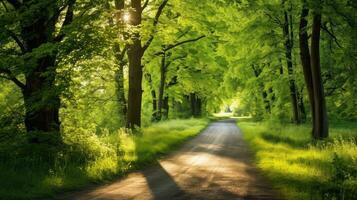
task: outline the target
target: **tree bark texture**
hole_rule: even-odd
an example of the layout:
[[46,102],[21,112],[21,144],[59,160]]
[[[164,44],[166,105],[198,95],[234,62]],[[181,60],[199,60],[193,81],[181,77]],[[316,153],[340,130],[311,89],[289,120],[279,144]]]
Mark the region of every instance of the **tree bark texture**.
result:
[[[128,48],[129,74],[129,89],[128,100],[127,123],[127,128],[131,128],[140,127],[141,125],[142,91],[142,79],[143,73],[141,59],[142,61],[143,52],[140,35],[137,31],[131,35],[132,42]],[[142,12],[141,4],[141,0],[131,0],[131,15],[130,24],[137,27],[137,26],[141,25],[141,10]]]
[[307,88],[309,99],[312,117],[312,136],[316,139],[322,139],[328,136],[328,124],[324,93],[323,85],[321,79],[320,59],[319,46],[321,23],[321,14],[314,14],[313,21],[311,41],[311,56],[308,42],[308,38],[307,27],[308,23],[307,19],[306,19],[309,13],[309,9],[304,5],[301,13],[299,30],[300,32],[299,40],[300,44],[300,55],[303,69],[304,77]]
[[312,78],[314,93],[315,118],[314,133],[314,139],[322,139],[328,137],[328,123],[326,106],[324,93],[324,89],[321,75],[320,56],[320,42],[321,20],[321,14],[314,13],[313,18],[312,33],[311,40],[311,66]]
[[315,119],[315,110],[314,95],[312,77],[310,57],[310,53],[308,41],[308,35],[307,28],[308,22],[306,18],[307,18],[309,13],[309,9],[305,7],[304,7],[301,12],[299,31],[300,54],[300,57],[302,65],[304,76],[306,86],[308,94],[312,116],[312,120],[313,128],[312,133],[314,133]]

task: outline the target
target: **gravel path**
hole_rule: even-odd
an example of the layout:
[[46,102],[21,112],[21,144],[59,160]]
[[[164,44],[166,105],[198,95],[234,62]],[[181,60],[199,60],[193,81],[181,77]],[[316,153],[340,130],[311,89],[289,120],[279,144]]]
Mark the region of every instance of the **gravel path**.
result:
[[129,174],[128,176],[110,184],[86,190],[64,194],[60,199],[87,200],[124,200],[128,199],[143,200],[149,199],[160,200],[201,200],[260,199],[273,200],[283,198],[261,175],[252,163],[252,156],[247,146],[242,138],[242,134],[236,125],[234,120],[224,120],[213,123],[204,131],[199,135],[185,144],[182,148],[163,159],[158,161],[156,165],[147,169]]

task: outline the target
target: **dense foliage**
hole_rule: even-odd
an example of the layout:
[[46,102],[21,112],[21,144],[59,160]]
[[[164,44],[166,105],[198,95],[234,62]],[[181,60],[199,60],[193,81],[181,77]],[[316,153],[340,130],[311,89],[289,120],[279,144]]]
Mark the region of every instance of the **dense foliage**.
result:
[[204,1],[175,0],[0,0],[0,142],[1,162],[11,162],[20,159],[17,163],[26,163],[40,158],[48,168],[45,173],[51,172],[59,157],[70,157],[85,152],[86,156],[80,156],[80,162],[86,163],[101,158],[102,154],[113,153],[106,143],[96,138],[114,137],[118,131],[125,127],[140,137],[140,127],[147,127],[154,123],[168,119],[200,117],[223,110],[232,111],[238,116],[250,116],[256,120],[269,120],[281,123],[312,124],[312,137],[316,139],[328,138],[328,121],[357,121],[357,61],[356,40],[357,22],[356,1],[346,0],[210,0]]

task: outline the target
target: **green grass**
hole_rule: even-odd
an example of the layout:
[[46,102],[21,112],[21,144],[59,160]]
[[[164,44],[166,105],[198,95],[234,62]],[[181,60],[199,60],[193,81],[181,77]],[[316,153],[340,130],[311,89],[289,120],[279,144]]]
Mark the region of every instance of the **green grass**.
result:
[[265,123],[243,122],[237,122],[244,134],[244,138],[249,144],[255,153],[255,157],[257,165],[273,183],[277,187],[283,192],[288,199],[294,199],[298,200],[309,199],[357,199],[357,128],[355,123],[343,123],[333,124],[330,130],[330,138],[321,142],[312,141],[310,134],[311,129],[307,126],[282,125]]
[[[8,150],[0,149],[2,153],[8,153],[7,158],[0,159],[0,199],[33,199],[46,197],[55,198],[56,193],[66,190],[71,190],[80,188],[89,184],[100,183],[112,180],[127,173],[131,170],[141,168],[146,165],[152,163],[160,157],[176,148],[186,140],[196,135],[207,126],[209,120],[201,119],[192,119],[188,120],[173,120],[159,123],[143,129],[136,135],[129,133],[124,129],[119,130],[114,133],[109,133],[105,131],[99,136],[88,131],[74,128],[66,130],[64,134],[64,140],[67,146],[62,152],[56,154],[54,162],[50,165],[43,161],[43,157],[37,156],[19,156],[24,155],[17,152],[3,152]],[[33,151],[34,149],[28,148],[27,151]]]

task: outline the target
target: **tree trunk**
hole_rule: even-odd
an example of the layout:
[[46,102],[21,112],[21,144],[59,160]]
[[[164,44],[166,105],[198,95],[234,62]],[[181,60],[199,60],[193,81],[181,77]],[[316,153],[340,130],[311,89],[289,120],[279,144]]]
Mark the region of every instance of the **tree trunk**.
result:
[[118,70],[116,72],[116,79],[117,93],[117,97],[119,104],[120,109],[120,113],[123,119],[124,125],[126,121],[127,109],[125,94],[124,81],[124,69],[125,63],[123,62],[119,62],[118,66]]
[[[143,54],[143,50],[141,44],[141,39],[140,34],[137,32],[131,36],[132,41],[128,48],[129,74],[129,89],[128,100],[127,123],[127,128],[135,128],[136,126],[140,127],[141,125],[142,87],[142,77],[143,73],[142,68],[143,68],[141,62]],[[141,0],[132,0],[131,3],[132,10],[131,11],[131,16],[130,25],[137,26],[141,25]]]
[[[61,144],[59,111],[60,107],[60,100],[58,88],[57,89],[55,84],[56,74],[56,64],[55,64],[57,52],[56,51],[49,55],[43,55],[39,57],[32,55],[31,52],[42,45],[48,43],[52,40],[53,34],[55,24],[48,23],[51,16],[51,11],[53,12],[57,11],[56,4],[49,3],[48,5],[52,8],[42,10],[41,14],[31,21],[26,20],[20,22],[21,28],[21,34],[26,52],[30,55],[25,60],[26,69],[25,73],[25,80],[26,82],[22,90],[25,108],[25,126],[28,133],[28,139],[30,143],[44,143],[54,145]],[[20,8],[21,12],[26,11],[25,5]],[[66,24],[73,19],[66,17]]]
[[166,55],[165,52],[162,56],[161,64],[160,69],[160,83],[159,90],[158,107],[158,120],[161,120],[162,116],[163,102],[164,98],[164,94],[166,78]]
[[163,110],[162,117],[165,121],[166,120],[169,118],[169,97],[167,96],[166,95],[163,101]]
[[291,101],[293,113],[293,122],[296,124],[302,123],[301,122],[299,110],[298,101],[297,89],[294,77],[294,72],[293,67],[292,56],[293,38],[289,38],[292,34],[293,33],[289,33],[289,21],[288,15],[286,11],[284,11],[284,18],[283,33],[285,40],[284,45],[285,43],[285,53],[287,64],[288,73],[289,79],[289,85]]
[[196,111],[196,97],[195,93],[191,93],[189,97],[190,101],[191,112],[191,116],[193,116],[194,118]]
[[61,142],[60,131],[60,123],[59,116],[60,100],[58,92],[55,88],[55,57],[51,56],[47,56],[38,60],[37,61],[37,65],[33,71],[26,75],[26,82],[25,87],[23,90],[24,103],[26,111],[25,114],[25,124],[28,134],[28,139],[30,143],[37,143],[58,144]]
[[191,115],[194,117],[200,117],[202,113],[202,102],[201,98],[200,98],[195,94],[197,93],[191,93],[189,98],[190,98]]
[[134,43],[130,46],[128,51],[129,67],[129,90],[128,101],[127,124],[127,128],[135,128],[135,126],[141,127],[141,121],[142,87],[142,69],[141,60],[142,56],[140,40],[139,39],[135,39]]
[[313,86],[314,91],[315,113],[315,122],[314,139],[322,139],[328,137],[328,125],[327,112],[325,102],[324,90],[322,80],[321,74],[320,59],[320,42],[321,20],[321,14],[314,13],[313,18],[312,33],[311,40],[311,66]]
[[197,97],[196,98],[196,107],[195,111],[196,109],[195,117],[201,117],[202,111],[202,102],[201,98]]
[[308,22],[306,18],[307,18],[309,13],[309,9],[305,7],[303,7],[301,14],[300,21],[299,34],[300,52],[300,56],[303,69],[304,77],[307,90],[309,99],[312,118],[312,123],[313,125],[312,132],[313,136],[315,132],[315,108],[313,83],[312,79],[311,62],[309,46],[308,41],[308,37],[307,28]]
[[[128,48],[129,72],[129,88],[128,103],[127,126],[129,128],[135,128],[136,126],[141,127],[141,122],[142,92],[142,84],[143,66],[141,65],[141,61],[144,53],[150,45],[154,38],[154,32],[151,33],[148,39],[142,47],[141,40],[141,36],[140,31],[134,31],[131,36],[131,42]],[[129,22],[131,26],[137,27],[141,27],[142,19],[142,13],[143,9],[141,5],[141,0],[131,0],[130,18]],[[155,15],[153,22],[153,26],[156,27],[159,21],[159,19],[164,9],[168,2],[168,0],[163,0],[158,9]]]

